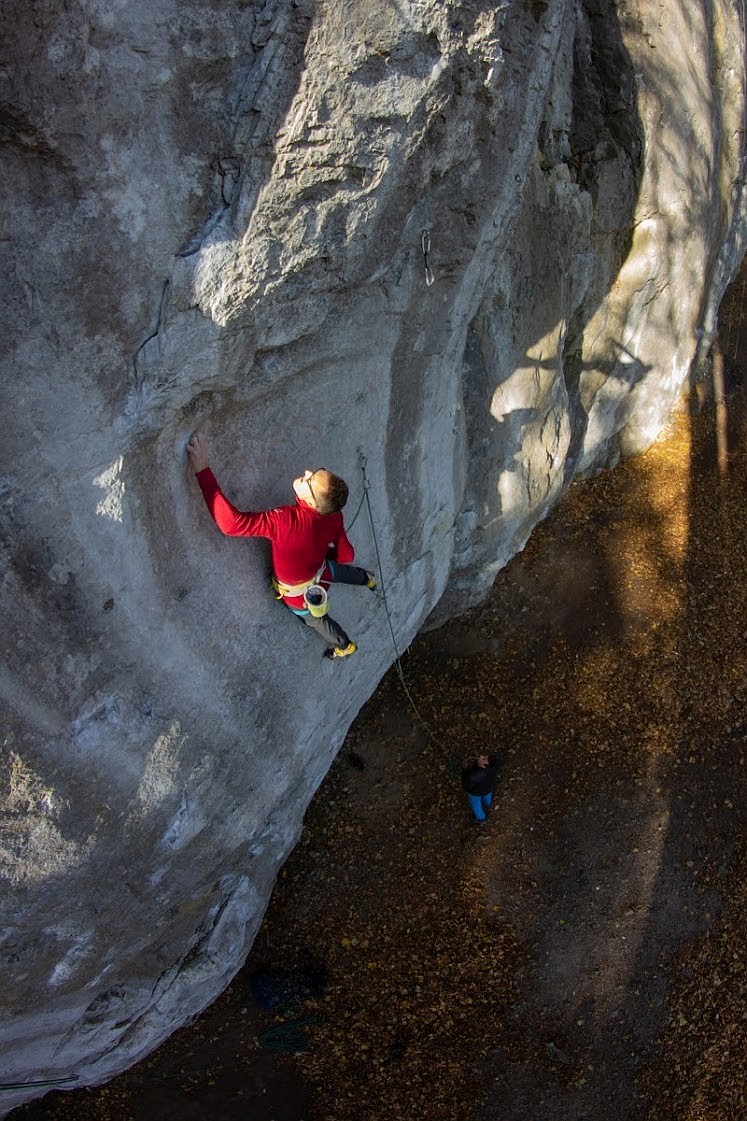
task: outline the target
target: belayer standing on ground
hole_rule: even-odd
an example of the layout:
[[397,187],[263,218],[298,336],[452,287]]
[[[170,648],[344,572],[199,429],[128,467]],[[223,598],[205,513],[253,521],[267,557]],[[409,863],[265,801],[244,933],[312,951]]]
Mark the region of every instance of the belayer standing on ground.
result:
[[220,530],[228,536],[264,537],[270,540],[273,572],[273,584],[280,600],[327,643],[326,657],[337,659],[352,655],[358,649],[339,624],[328,614],[312,614],[305,595],[319,585],[326,590],[333,581],[375,589],[377,583],[372,573],[349,563],[354,559],[354,550],[345,533],[342,512],[348,496],[348,486],[340,477],[325,469],[307,470],[292,482],[297,502],[260,512],[239,511],[223,494],[208,463],[208,444],[204,434],[195,432],[186,446],[189,458],[209,511]]
[[462,775],[462,783],[475,820],[479,824],[483,824],[487,819],[487,813],[492,802],[498,774],[498,759],[496,755],[479,754],[474,760],[463,768]]

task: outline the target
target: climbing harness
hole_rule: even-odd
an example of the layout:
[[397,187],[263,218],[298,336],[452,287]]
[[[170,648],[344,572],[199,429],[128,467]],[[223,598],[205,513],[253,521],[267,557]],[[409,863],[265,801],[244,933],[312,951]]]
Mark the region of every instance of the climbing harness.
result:
[[384,578],[372,509],[369,494],[370,484],[366,470],[367,459],[363,451],[359,449],[359,458],[363,484],[363,497],[367,507],[378,571],[380,579],[379,588],[379,597],[383,604],[389,628],[395,655],[395,664],[400,682],[412,709],[418,721],[432,741],[448,752],[447,769],[451,769],[453,765],[453,756],[435,734],[419,711],[406,682],[403,668],[387,600],[386,585]]
[[276,594],[276,598],[279,600],[289,597],[297,597],[306,594],[313,586],[318,585],[326,566],[326,559],[317,573],[309,580],[297,585],[287,585],[280,582],[273,574],[271,582]]
[[429,231],[425,228],[421,230],[421,247],[424,263],[426,285],[431,286],[435,279],[429,264],[429,255],[431,246],[430,235]]

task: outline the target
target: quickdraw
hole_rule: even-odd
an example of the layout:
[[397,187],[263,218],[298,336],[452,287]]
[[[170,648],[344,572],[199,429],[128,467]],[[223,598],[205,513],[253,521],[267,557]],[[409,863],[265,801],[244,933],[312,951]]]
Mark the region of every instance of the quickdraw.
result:
[[429,264],[429,255],[431,246],[430,235],[429,231],[425,228],[421,230],[421,249],[424,261],[425,275],[426,286],[431,286],[434,282],[435,278]]

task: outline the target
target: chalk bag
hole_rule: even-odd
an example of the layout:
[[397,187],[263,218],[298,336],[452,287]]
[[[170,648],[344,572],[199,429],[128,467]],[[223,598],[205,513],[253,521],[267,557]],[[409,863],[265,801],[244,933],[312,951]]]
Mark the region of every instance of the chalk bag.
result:
[[306,591],[304,595],[305,604],[312,616],[319,618],[325,615],[329,609],[328,599],[326,590],[321,586],[317,584],[312,584]]

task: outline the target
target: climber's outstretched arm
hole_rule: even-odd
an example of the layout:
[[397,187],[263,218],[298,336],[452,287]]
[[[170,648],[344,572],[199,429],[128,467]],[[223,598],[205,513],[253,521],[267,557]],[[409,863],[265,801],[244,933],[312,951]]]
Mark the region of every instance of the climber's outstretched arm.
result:
[[192,435],[187,445],[187,453],[210,514],[221,532],[229,536],[261,536],[271,538],[276,537],[279,512],[275,510],[256,512],[240,510],[225,497],[209,465],[209,451],[207,438],[203,433],[197,432]]

